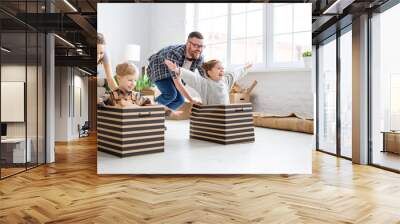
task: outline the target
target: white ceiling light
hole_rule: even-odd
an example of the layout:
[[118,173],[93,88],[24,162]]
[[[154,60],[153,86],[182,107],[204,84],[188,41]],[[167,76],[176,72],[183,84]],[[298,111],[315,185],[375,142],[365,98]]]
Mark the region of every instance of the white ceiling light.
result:
[[75,48],[75,45],[74,45],[65,39],[60,36],[56,34],[53,35],[58,38],[58,39],[62,41],[66,44],[73,48]]
[[78,67],[78,71],[79,70],[84,73],[88,75],[93,75],[87,71],[82,69]]
[[354,0],[337,0],[325,10],[324,11],[322,14],[342,14],[344,9],[354,2]]
[[2,47],[1,46],[1,51],[3,51],[7,53],[10,53],[12,51],[6,48]]
[[64,0],[64,3],[68,5],[74,12],[78,12],[78,10],[69,2],[67,1],[69,0]]

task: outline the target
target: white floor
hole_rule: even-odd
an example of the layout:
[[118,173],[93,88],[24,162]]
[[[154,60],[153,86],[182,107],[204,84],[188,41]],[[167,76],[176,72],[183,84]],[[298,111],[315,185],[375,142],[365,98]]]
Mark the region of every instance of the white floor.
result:
[[310,174],[312,171],[312,135],[261,128],[255,128],[255,142],[229,145],[224,145],[203,141],[189,139],[189,121],[166,121],[167,129],[165,139],[165,151],[161,153],[143,155],[124,158],[120,158],[98,151],[97,168],[98,174]]

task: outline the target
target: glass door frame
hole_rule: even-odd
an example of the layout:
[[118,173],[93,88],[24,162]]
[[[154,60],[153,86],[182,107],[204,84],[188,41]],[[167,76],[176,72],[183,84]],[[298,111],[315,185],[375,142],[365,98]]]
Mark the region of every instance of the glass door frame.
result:
[[373,91],[372,84],[372,53],[373,55],[372,46],[372,21],[374,13],[382,13],[400,3],[398,0],[389,0],[377,8],[373,10],[368,11],[368,15],[367,26],[368,27],[367,34],[367,42],[368,48],[367,59],[367,63],[368,69],[367,67],[368,91],[368,106],[367,104],[368,109],[367,113],[368,119],[367,132],[368,130],[368,155],[367,159],[368,161],[368,165],[379,168],[385,170],[397,173],[400,173],[400,170],[395,169],[381,165],[373,163],[373,133],[372,120],[373,122],[372,105],[373,105],[372,98]]
[[[25,68],[24,103],[24,107],[25,137],[25,169],[8,175],[4,177],[2,173],[2,169],[0,166],[0,181],[16,175],[38,167],[42,165],[46,164],[47,158],[47,42],[48,44],[47,35],[48,33],[39,30],[35,28],[20,20],[16,19],[16,20],[24,24],[24,30],[18,31],[25,34]],[[34,165],[28,167],[27,157],[28,137],[27,97],[28,67],[28,33],[36,33],[36,94],[37,98],[36,107],[36,135],[35,137],[37,141],[36,150],[36,161]],[[41,39],[43,49],[41,49],[42,55],[44,62],[40,65],[42,65],[42,78],[43,86],[44,90],[42,94],[45,97],[42,101],[43,105],[42,105],[44,114],[42,122],[44,126],[43,135],[43,147],[42,152],[44,153],[43,158],[43,162],[39,162],[39,143],[38,139],[39,133],[39,102],[38,98],[39,94],[39,68],[38,70],[39,62],[39,38],[40,34],[43,34]],[[0,53],[0,83],[2,79],[1,77],[2,57]],[[7,32],[0,31],[0,46],[2,39],[2,34]],[[27,15],[27,7],[25,4],[25,15]],[[1,146],[0,144],[0,157],[1,155]],[[46,11],[47,13],[47,6]],[[38,5],[37,8],[38,11]]]
[[[340,37],[347,32],[351,32],[352,28],[352,23],[351,23],[339,30],[338,30],[332,35],[319,42],[316,46],[316,71],[315,69],[316,75],[316,151],[322,152],[331,155],[346,159],[351,161],[352,158],[342,155],[341,150],[341,109],[340,107],[341,103],[341,99],[340,95],[341,91],[340,87],[341,85],[341,66],[340,59],[341,61],[340,48]],[[329,152],[319,147],[319,115],[320,108],[319,101],[319,76],[320,78],[319,71],[319,63],[320,59],[319,50],[320,44],[325,42],[329,42],[331,41],[336,41],[336,62],[335,60],[336,66],[336,153]],[[332,36],[336,36],[333,39]]]

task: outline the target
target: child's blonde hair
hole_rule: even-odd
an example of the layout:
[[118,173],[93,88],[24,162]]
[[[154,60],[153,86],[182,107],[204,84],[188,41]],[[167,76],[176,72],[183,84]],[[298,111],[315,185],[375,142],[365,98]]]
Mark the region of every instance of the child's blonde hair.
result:
[[134,64],[127,62],[123,62],[125,63],[118,64],[116,68],[116,72],[117,76],[124,77],[122,76],[130,75],[134,75],[136,76],[138,72],[137,73],[137,68]]

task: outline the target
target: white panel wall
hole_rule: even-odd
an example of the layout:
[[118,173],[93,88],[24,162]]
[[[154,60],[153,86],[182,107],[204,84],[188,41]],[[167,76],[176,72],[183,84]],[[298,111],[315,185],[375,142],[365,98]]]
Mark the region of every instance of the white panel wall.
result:
[[[87,77],[81,76],[83,74],[75,69],[73,74],[71,71],[72,68],[68,67],[56,67],[55,96],[55,141],[67,141],[78,138],[78,124],[83,125],[88,119],[88,82]],[[81,104],[82,114],[80,114],[78,109],[76,108],[78,98],[73,91],[76,89],[80,89],[81,93]]]
[[[124,59],[125,47],[129,44],[137,44],[141,46],[141,63],[137,64],[141,67],[147,58],[149,49],[150,25],[151,14],[150,13],[150,4],[138,4],[116,3],[109,4],[105,3],[103,4],[99,3],[97,6],[98,13],[97,22],[97,28],[98,32],[103,33],[105,37],[107,45],[107,52],[112,63],[113,70],[115,70],[115,66],[126,59]],[[104,77],[104,75],[100,75],[100,77]]]
[[151,17],[150,22],[150,37],[149,50],[147,53],[148,56],[158,51],[164,47],[171,45],[184,44],[186,40],[185,29],[185,4],[174,3],[176,4],[153,4],[150,8],[150,13]]
[[70,133],[69,115],[70,117],[69,110],[69,91],[70,79],[69,75],[70,71],[68,67],[56,67],[55,70],[55,141],[68,141],[70,138],[69,131]]
[[290,72],[287,71],[283,72],[250,73],[238,83],[243,87],[249,87],[254,80],[259,81],[252,93],[252,101],[254,105],[254,110],[257,111],[278,114],[288,114],[293,112],[301,116],[309,118],[313,118],[313,104],[314,98],[312,90],[312,77],[310,71],[306,71]]

